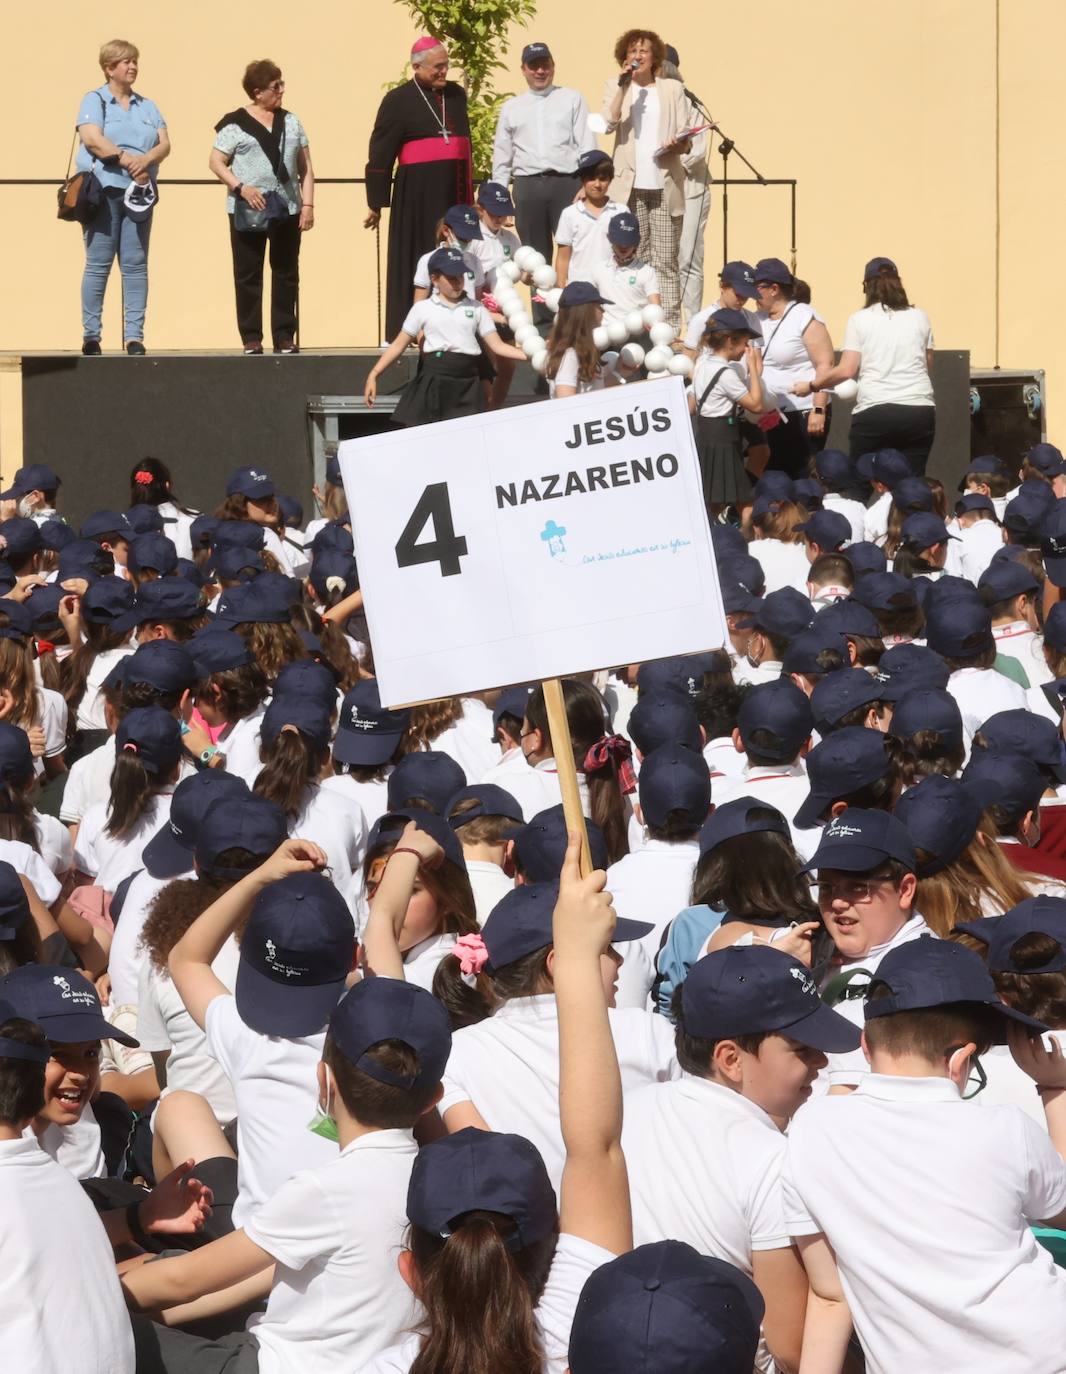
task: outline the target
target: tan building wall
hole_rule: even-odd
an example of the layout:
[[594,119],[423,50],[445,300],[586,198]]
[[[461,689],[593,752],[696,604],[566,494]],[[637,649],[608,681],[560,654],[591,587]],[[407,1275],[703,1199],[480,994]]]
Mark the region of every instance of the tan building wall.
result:
[[[1066,384],[1066,332],[1057,311],[1035,305],[1057,294],[1066,193],[1061,167],[1066,6],[1059,0],[897,0],[889,7],[867,3],[798,6],[791,0],[742,5],[542,0],[530,30],[517,30],[501,89],[522,90],[517,52],[531,36],[551,43],[561,84],[578,86],[596,106],[619,31],[650,19],[680,51],[685,78],[764,176],[799,178],[798,271],[814,285],[814,300],[839,340],[848,313],[859,305],[861,266],[874,253],[897,259],[912,297],[931,313],[939,346],[971,349],[974,366],[1046,367],[1055,439],[1055,404]],[[5,5],[0,16],[0,46],[7,55],[8,136],[0,147],[0,178],[55,176],[62,172],[80,96],[101,79],[94,60],[100,42],[118,34],[140,44],[143,89],[166,115],[174,147],[164,177],[205,178],[213,122],[240,101],[239,75],[247,59],[268,54],[284,67],[288,102],[308,128],[316,170],[321,177],[361,176],[380,84],[398,75],[414,31],[404,11],[384,0],[308,0],[296,7],[269,0],[251,11],[193,2],[152,12],[129,2],[89,8],[64,0],[54,6]],[[153,232],[147,339],[150,349],[232,348],[236,341],[222,189],[165,185]],[[82,258],[78,229],[55,219],[53,189],[1,186],[0,350],[74,349],[80,343],[79,286]],[[305,348],[375,343],[375,238],[359,226],[366,205],[362,188],[321,186],[316,193],[317,225],[304,247],[301,332]],[[785,188],[737,188],[730,197],[730,255],[788,257],[788,197]],[[714,270],[721,255],[720,197],[715,191],[708,235],[708,265]],[[105,346],[120,344],[117,272],[105,319]]]

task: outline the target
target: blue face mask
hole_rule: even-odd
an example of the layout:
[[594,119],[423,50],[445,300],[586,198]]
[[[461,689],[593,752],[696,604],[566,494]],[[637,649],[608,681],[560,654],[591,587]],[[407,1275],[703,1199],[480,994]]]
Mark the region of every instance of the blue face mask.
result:
[[309,1130],[319,1136],[333,1143],[339,1144],[339,1132],[335,1118],[329,1110],[332,1087],[332,1076],[328,1064],[325,1068],[328,1083],[327,1094],[327,1102],[325,1107],[316,1099],[315,1110],[312,1118],[308,1125]]

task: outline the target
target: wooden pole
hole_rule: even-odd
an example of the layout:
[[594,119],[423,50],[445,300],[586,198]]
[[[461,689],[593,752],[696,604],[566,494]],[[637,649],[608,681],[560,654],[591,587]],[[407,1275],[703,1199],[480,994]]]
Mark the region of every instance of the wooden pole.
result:
[[582,810],[572,743],[561,682],[556,678],[543,680],[542,685],[553,752],[561,789],[564,814],[568,829],[578,831],[581,838],[581,856],[580,863],[582,876],[587,876],[592,870],[590,849],[584,815]]

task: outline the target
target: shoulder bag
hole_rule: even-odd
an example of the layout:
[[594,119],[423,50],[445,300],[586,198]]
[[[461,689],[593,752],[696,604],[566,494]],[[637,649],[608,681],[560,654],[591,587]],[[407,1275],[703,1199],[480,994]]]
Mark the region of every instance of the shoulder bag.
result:
[[[103,187],[93,170],[72,172],[76,149],[79,141],[76,127],[65,179],[57,194],[59,219],[87,224],[94,218],[103,200]],[[106,105],[100,95],[102,110],[101,130],[106,119]]]

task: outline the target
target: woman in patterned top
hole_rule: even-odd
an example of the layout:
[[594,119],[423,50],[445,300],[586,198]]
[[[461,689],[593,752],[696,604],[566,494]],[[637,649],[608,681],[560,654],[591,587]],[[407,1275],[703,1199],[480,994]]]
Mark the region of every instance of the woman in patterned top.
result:
[[227,186],[238,326],[246,354],[263,354],[262,299],[264,257],[269,242],[272,283],[271,326],[275,354],[297,352],[299,256],[302,233],[314,227],[314,177],[306,133],[297,116],[281,108],[285,87],[280,68],[267,58],[249,64],[241,81],[251,103],[227,114],[216,124],[216,138],[209,160],[210,170]]

